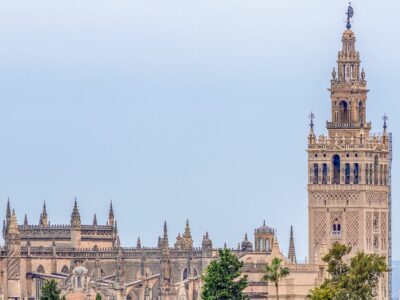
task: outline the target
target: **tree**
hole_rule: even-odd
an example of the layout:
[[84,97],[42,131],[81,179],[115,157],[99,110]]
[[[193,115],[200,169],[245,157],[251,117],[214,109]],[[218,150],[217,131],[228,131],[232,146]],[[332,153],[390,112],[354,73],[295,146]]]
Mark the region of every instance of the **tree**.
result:
[[321,259],[328,264],[328,271],[330,278],[325,280],[321,286],[312,290],[308,296],[309,300],[367,300],[374,299],[379,279],[384,273],[388,271],[388,267],[385,261],[385,257],[380,256],[376,254],[366,254],[362,252],[357,253],[354,257],[350,259],[350,266],[345,262],[344,257],[350,253],[351,248],[336,242],[329,251],[329,253]]
[[280,280],[288,276],[289,274],[289,269],[285,267],[282,266],[282,259],[275,257],[272,261],[272,263],[267,265],[265,269],[265,275],[263,276],[263,280],[269,282],[274,283],[276,292],[276,299],[279,300],[279,284]]
[[60,300],[60,292],[61,292],[57,285],[57,282],[53,279],[49,281],[45,281],[45,282],[42,288],[41,293],[40,300]]
[[203,277],[204,285],[202,291],[202,300],[240,300],[247,299],[247,295],[244,295],[243,290],[248,286],[247,275],[241,276],[241,269],[244,262],[240,262],[238,258],[227,249],[219,250],[219,259],[212,261],[206,269],[206,273]]

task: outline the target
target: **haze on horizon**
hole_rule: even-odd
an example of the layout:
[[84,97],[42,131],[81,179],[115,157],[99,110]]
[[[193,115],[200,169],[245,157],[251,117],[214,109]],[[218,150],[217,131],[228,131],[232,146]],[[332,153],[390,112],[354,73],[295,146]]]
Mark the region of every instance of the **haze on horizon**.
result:
[[[110,198],[113,202],[123,246],[134,246],[139,235],[144,246],[156,246],[165,219],[168,224],[171,245],[189,217],[195,245],[200,246],[203,233],[208,230],[215,246],[236,247],[246,232],[252,237],[253,230],[265,220],[269,226],[276,228],[282,252],[287,253],[290,225],[294,226],[297,257],[302,261],[307,254],[308,242],[307,217],[307,166],[306,145],[310,110],[316,114],[316,134],[325,133],[325,121],[329,118],[330,106],[328,89],[332,69],[336,64],[348,1],[235,0],[171,1],[48,1],[3,1],[0,13],[0,110],[0,136],[2,152],[0,159],[0,215],[4,216],[7,196],[15,209],[20,223],[27,212],[30,224],[37,223],[45,199],[51,224],[69,223],[74,197],[77,197],[83,223],[91,223],[95,212],[100,224],[106,221]],[[400,2],[393,0],[379,1],[357,0],[352,2],[355,12],[353,27],[370,91],[367,106],[368,119],[372,121],[374,133],[382,131],[382,114],[389,113],[389,129],[394,135],[393,187],[393,257],[400,260],[399,219],[398,135],[396,129],[400,127],[398,96],[396,87],[400,79],[399,40],[394,30],[400,27]]]

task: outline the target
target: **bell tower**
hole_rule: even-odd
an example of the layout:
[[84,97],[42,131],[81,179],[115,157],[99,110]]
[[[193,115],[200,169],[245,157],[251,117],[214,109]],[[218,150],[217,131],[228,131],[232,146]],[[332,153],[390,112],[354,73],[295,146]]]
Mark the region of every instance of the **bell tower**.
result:
[[[391,230],[390,211],[391,137],[387,132],[386,117],[384,117],[383,134],[370,134],[372,123],[367,121],[367,95],[368,91],[365,72],[360,66],[361,62],[359,53],[355,48],[356,37],[351,28],[350,20],[353,15],[353,10],[350,5],[347,12],[348,23],[342,37],[342,47],[338,54],[337,67],[333,69],[330,89],[331,118],[326,124],[328,134],[317,136],[314,132],[314,114],[310,114],[311,123],[308,138],[308,210],[309,232],[309,259],[311,263],[319,262],[321,258],[333,243],[337,242],[352,246],[352,255],[362,250],[367,253],[376,253],[386,257],[390,264],[390,234]],[[386,276],[380,281],[377,299],[389,299],[390,292],[389,287],[390,277]]]

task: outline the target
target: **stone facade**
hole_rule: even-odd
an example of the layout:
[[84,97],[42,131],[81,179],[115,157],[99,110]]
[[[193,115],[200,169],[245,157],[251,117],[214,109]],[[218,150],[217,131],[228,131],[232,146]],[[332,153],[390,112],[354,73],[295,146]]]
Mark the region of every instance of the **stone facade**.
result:
[[[311,114],[311,129],[308,137],[309,263],[299,264],[296,258],[293,227],[290,228],[288,257],[284,256],[280,250],[275,230],[264,223],[254,231],[254,247],[247,234],[236,249],[230,249],[244,263],[243,272],[248,275],[249,285],[245,291],[251,299],[276,299],[275,288],[262,280],[265,268],[275,257],[282,258],[284,266],[290,268],[290,275],[279,284],[280,299],[293,300],[304,300],[311,289],[321,284],[326,277],[326,266],[321,262],[321,258],[335,241],[353,246],[353,254],[360,250],[389,257],[390,235],[390,143],[385,121],[383,135],[370,135],[371,123],[366,121],[366,104],[368,91],[364,72],[360,67],[359,53],[355,49],[355,34],[348,28],[342,36],[343,47],[338,56],[338,70],[333,69],[331,83],[331,121],[327,122],[328,135],[315,136]],[[95,214],[92,224],[82,224],[77,201],[75,200],[69,225],[50,225],[48,213],[44,204],[38,225],[30,225],[26,214],[23,225],[19,225],[8,201],[3,228],[4,246],[0,248],[0,296],[4,299],[38,299],[45,280],[56,279],[66,300],[94,299],[98,293],[106,300],[193,300],[200,299],[202,283],[201,276],[210,262],[218,257],[218,249],[214,247],[208,233],[204,234],[201,247],[195,248],[188,219],[183,234],[179,234],[171,248],[166,222],[156,247],[143,247],[139,238],[135,247],[123,247],[120,242],[114,211],[111,203],[107,224],[99,225]],[[388,299],[389,278],[385,276],[380,282],[378,299]]]
[[[3,232],[5,244],[0,250],[1,295],[6,299],[38,299],[44,281],[50,279],[57,280],[67,300],[82,299],[94,299],[98,292],[105,299],[127,300],[150,299],[191,300],[200,299],[201,289],[201,276],[210,262],[218,257],[218,249],[214,248],[208,234],[204,234],[201,248],[194,248],[189,222],[187,219],[183,235],[178,235],[173,247],[170,247],[166,222],[157,247],[151,248],[143,247],[139,238],[136,247],[129,248],[121,246],[113,208],[111,204],[107,224],[99,225],[95,216],[91,225],[82,224],[77,202],[75,200],[69,225],[50,225],[45,205],[38,225],[29,225],[27,215],[23,225],[18,225],[16,216],[8,201]],[[324,274],[320,265],[296,264],[293,229],[290,230],[291,259],[286,258],[280,251],[275,231],[264,223],[254,231],[254,249],[246,234],[238,249],[231,249],[244,263],[243,271],[249,276],[249,286],[246,291],[251,299],[266,299],[271,292],[274,298],[274,288],[261,280],[266,265],[275,257],[280,257],[293,272],[280,286],[282,299],[304,299],[309,290],[322,281]]]
[[[368,92],[365,72],[360,67],[360,56],[355,47],[355,35],[349,26],[342,36],[342,49],[338,52],[337,69],[333,69],[330,89],[331,115],[331,120],[327,122],[328,135],[315,135],[313,125],[313,115],[311,115],[311,127],[308,139],[308,161],[309,249],[309,262],[318,262],[326,251],[335,241],[351,246],[353,255],[358,251],[362,250],[368,253],[376,253],[389,259],[389,229],[390,157],[390,145],[385,116],[382,135],[371,134],[371,122],[367,121],[366,115],[367,97]],[[386,275],[380,282],[378,299],[389,299],[388,278]]]

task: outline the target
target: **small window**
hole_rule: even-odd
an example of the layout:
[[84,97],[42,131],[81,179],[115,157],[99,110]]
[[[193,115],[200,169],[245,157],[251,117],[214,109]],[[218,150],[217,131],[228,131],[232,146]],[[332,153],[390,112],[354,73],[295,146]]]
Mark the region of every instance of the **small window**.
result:
[[337,218],[336,218],[333,223],[332,226],[332,236],[341,236],[341,225],[338,220]]

